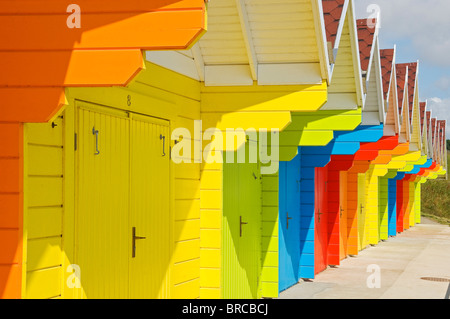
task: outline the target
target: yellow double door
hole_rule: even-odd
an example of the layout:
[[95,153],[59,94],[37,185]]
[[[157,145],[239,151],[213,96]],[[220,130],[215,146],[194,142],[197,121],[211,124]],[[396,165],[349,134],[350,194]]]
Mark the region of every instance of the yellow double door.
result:
[[76,156],[77,198],[75,221],[75,261],[80,271],[81,293],[83,298],[165,298],[169,296],[169,273],[172,230],[170,212],[169,148],[167,143],[169,136],[169,122],[157,119],[114,110],[108,108],[94,107],[86,103],[78,103]]

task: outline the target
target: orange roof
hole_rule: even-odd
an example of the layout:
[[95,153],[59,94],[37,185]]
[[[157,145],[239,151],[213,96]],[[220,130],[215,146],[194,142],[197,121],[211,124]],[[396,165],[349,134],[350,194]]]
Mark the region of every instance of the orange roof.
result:
[[360,55],[361,65],[361,69],[367,72],[369,64],[373,45],[374,41],[374,37],[376,28],[372,27],[369,27],[367,23],[367,19],[358,19],[357,22],[357,28],[359,44]]
[[110,0],[105,7],[105,1],[81,1],[82,28],[73,28],[68,25],[67,1],[41,0],[17,0],[13,1],[2,1],[0,8],[0,39],[0,101],[14,101],[14,107],[0,108],[0,117],[6,122],[44,122],[49,120],[55,115],[65,102],[64,87],[95,87],[126,86],[133,77],[143,68],[144,62],[142,50],[170,50],[187,48],[201,35],[206,31],[206,6],[203,0],[156,0],[148,1],[132,0],[128,1]]
[[394,49],[386,49],[384,50],[380,50],[381,65],[382,71],[382,79],[383,83],[384,99],[386,100],[390,85],[392,71],[393,67],[394,53]]
[[327,41],[331,43],[333,48],[337,37],[337,33],[344,6],[345,0],[322,0],[323,11],[326,33]]
[[406,64],[396,64],[397,87],[399,113],[401,116],[402,112],[403,102],[404,96],[404,92],[406,87],[406,83],[408,75],[408,69]]

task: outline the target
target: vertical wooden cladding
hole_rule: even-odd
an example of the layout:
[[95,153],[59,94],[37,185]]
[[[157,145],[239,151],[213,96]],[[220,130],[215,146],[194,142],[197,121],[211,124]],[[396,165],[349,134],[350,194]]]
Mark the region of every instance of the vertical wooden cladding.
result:
[[388,224],[389,220],[388,197],[388,179],[380,176],[379,181],[379,190],[378,188],[379,196],[379,209],[378,214],[379,212],[378,221],[379,235],[381,240],[385,240],[388,239]]
[[25,164],[26,170],[25,183],[24,220],[25,234],[24,238],[25,242],[24,247],[26,251],[24,263],[24,278],[26,282],[22,296],[28,298],[53,298],[61,296],[62,261],[63,257],[62,242],[64,210],[63,182],[65,177],[63,154],[64,142],[65,119],[61,116],[51,123],[31,124],[25,124]]
[[315,245],[314,254],[314,265],[315,275],[326,269],[328,265],[328,242],[329,238],[328,229],[328,205],[327,198],[328,186],[327,188],[328,180],[328,171],[326,167],[315,168],[315,232],[314,247]]
[[409,221],[411,211],[410,194],[410,182],[406,180],[403,180],[403,195],[402,193],[403,199],[403,230],[406,230],[410,228],[410,219]]
[[416,207],[415,207],[417,203],[415,200],[416,190],[417,184],[414,182],[410,182],[409,185],[409,201],[410,207],[409,216],[409,220],[408,222],[410,227],[411,227],[415,226],[416,214]]
[[[172,251],[172,218],[169,207],[170,183],[168,145],[162,142],[160,136],[169,136],[169,122],[110,109],[92,111],[87,104],[81,104],[78,114],[78,133],[79,139],[77,154],[77,199],[75,242],[75,263],[80,266],[82,297],[91,298],[166,298],[170,296],[169,274],[171,269],[170,258]],[[145,237],[133,243],[133,227],[137,236]]]
[[[129,278],[130,234],[130,223],[129,219],[130,199],[130,125],[126,112],[108,113],[100,113],[80,108],[78,114],[78,127],[77,172],[77,205],[75,221],[75,252],[74,263],[80,266],[82,298],[126,298],[129,294]],[[98,135],[93,134],[95,129]],[[97,149],[100,153],[96,156]]]
[[301,182],[300,189],[301,187],[300,202],[301,215],[300,230],[300,268],[299,277],[302,278],[313,279],[315,275],[315,215],[316,217],[314,204],[315,202],[315,169],[311,163],[306,162],[302,155],[301,168]]
[[397,233],[397,204],[398,206],[397,199],[397,181],[394,179],[389,179],[388,182],[388,235],[391,236],[395,236]]
[[367,217],[366,196],[365,196],[367,189],[366,175],[363,173],[358,173],[357,189],[358,207],[358,249],[359,251],[365,248],[368,244]]
[[358,213],[359,212],[358,205],[358,173],[352,172],[348,172],[347,177],[347,193],[348,191],[347,200],[347,219],[348,241],[348,255],[357,255],[359,250],[358,249],[358,222],[359,218]]
[[[301,191],[300,198],[300,209],[301,213],[300,228],[300,271],[299,278],[313,279],[316,274],[326,268],[325,260],[326,256],[326,243],[325,239],[327,235],[325,184],[327,172],[324,167],[330,160],[330,154],[326,154],[320,153],[319,148],[313,147],[301,147],[297,149],[301,155],[301,169],[300,173],[301,179],[300,187]],[[317,252],[318,236],[324,245],[321,246],[322,250],[320,256]],[[318,228],[319,222],[319,215],[321,229]],[[317,180],[320,174],[321,181]],[[319,213],[319,202],[320,204],[320,215]],[[319,201],[318,196],[322,199]],[[318,261],[320,264],[318,268]]]
[[339,206],[340,214],[340,222],[339,226],[340,228],[339,232],[340,234],[339,245],[340,243],[339,256],[340,260],[346,258],[348,254],[348,194],[347,189],[348,171],[340,171],[339,182],[339,198],[340,208]]
[[262,175],[262,239],[261,243],[262,249],[261,262],[261,297],[274,298],[278,297],[279,287],[279,194],[279,177],[278,173],[273,175]]
[[368,242],[373,245],[377,244],[379,240],[379,228],[378,224],[379,220],[379,193],[378,177],[372,164],[370,168],[366,173],[366,188],[367,186],[365,202],[366,212],[366,221]]
[[258,163],[248,163],[248,157],[245,163],[238,163],[235,157],[235,164],[223,163],[223,192],[222,251],[222,297],[228,299],[255,299],[261,296],[260,286],[261,266],[261,183],[260,167]]
[[299,280],[300,236],[300,191],[301,193],[300,184],[301,180],[300,167],[300,155],[297,155],[291,162],[281,162],[279,172],[279,228],[279,291],[282,291],[296,284]]
[[[136,227],[136,235],[146,237],[136,243],[135,257],[130,260],[130,298],[169,298],[171,289],[169,278],[171,271],[170,259],[173,252],[173,218],[170,208],[170,174],[169,145],[164,141],[170,137],[169,121],[132,114],[130,135],[131,146],[130,159],[131,171],[130,175],[131,181],[130,195],[131,206],[130,227]],[[198,272],[198,260],[193,270]],[[172,276],[178,275],[180,273],[173,271]]]
[[0,298],[21,298],[21,291],[20,287],[22,272],[22,212],[23,190],[22,178],[23,174],[23,125],[19,123],[3,123],[0,123],[0,176],[2,176],[0,187]]
[[421,185],[423,185],[419,182],[416,182],[415,185],[415,222],[416,224],[420,224],[421,222]]
[[397,184],[397,191],[396,195],[397,203],[397,214],[396,229],[397,233],[399,233],[403,232],[403,222],[405,209],[404,194],[404,189],[405,185],[403,181],[398,179]]
[[328,260],[328,264],[333,265],[339,265],[341,260],[340,255],[340,226],[341,218],[340,185],[340,172],[336,170],[332,170],[328,169],[327,176],[326,192],[327,200],[327,222],[328,244],[327,250]]

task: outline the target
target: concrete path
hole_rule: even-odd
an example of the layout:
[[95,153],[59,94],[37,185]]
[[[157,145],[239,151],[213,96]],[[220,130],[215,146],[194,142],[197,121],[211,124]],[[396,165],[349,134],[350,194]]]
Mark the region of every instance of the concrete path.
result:
[[[450,298],[450,227],[441,225],[427,219],[423,219],[423,223],[412,228],[375,246],[371,246],[360,252],[358,256],[345,258],[337,268],[329,268],[316,276],[314,280],[310,282],[303,281],[280,294],[280,299],[439,299]],[[445,278],[447,282],[432,281],[421,279],[422,277]],[[376,286],[378,278],[381,287],[370,288],[367,286]],[[369,265],[375,265],[370,272],[367,271]],[[381,274],[377,277],[377,268]]]

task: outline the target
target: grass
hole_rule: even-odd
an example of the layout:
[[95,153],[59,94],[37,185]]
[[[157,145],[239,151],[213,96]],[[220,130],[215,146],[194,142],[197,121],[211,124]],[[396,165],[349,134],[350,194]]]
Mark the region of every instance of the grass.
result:
[[[450,225],[450,181],[444,180],[431,180],[422,185],[422,212],[425,217],[429,217],[443,224]],[[450,163],[450,152],[448,152],[448,158]],[[450,167],[450,164],[446,167]]]

